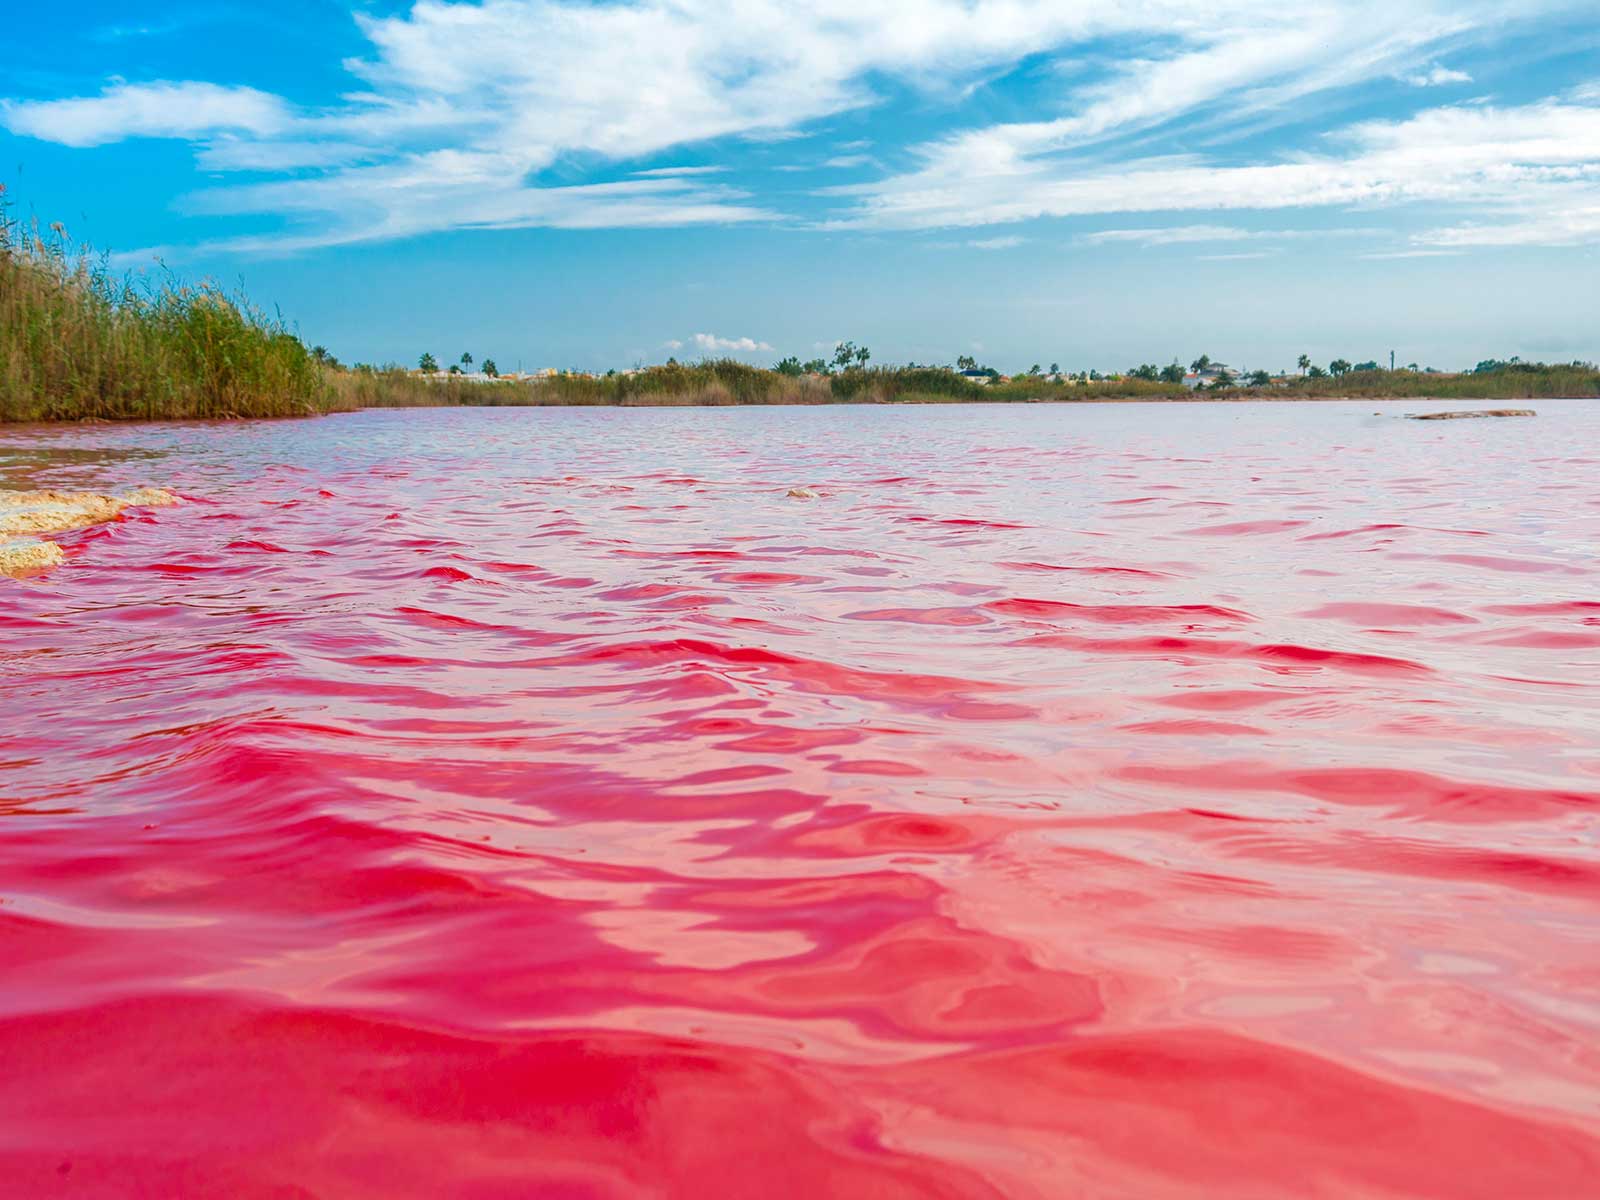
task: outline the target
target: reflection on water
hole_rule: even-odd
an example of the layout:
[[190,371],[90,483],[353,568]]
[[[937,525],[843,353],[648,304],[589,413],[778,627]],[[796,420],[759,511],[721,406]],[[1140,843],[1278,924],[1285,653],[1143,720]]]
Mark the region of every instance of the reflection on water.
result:
[[40,488],[93,488],[108,468],[140,463],[155,464],[170,452],[135,446],[88,447],[59,443],[73,433],[58,428],[38,426],[0,426],[0,489],[29,490]]
[[40,580],[0,584],[0,939],[0,1109],[8,1114],[0,1167],[22,1193],[347,1196],[1578,1197],[1600,1176],[1599,598],[1598,408],[1545,402],[1536,422],[1408,423],[1359,405],[1127,405],[739,410],[443,410],[280,423],[0,431],[0,473],[15,486],[172,485],[193,502],[63,538],[69,565]]

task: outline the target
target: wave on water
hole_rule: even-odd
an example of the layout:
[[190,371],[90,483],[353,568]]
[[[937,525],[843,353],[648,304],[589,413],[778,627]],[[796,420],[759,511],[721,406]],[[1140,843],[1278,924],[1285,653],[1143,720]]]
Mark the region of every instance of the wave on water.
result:
[[1359,406],[1230,405],[1225,424],[1196,404],[1153,424],[1134,405],[820,410],[425,410],[262,425],[103,427],[0,433],[40,488],[122,489],[157,476],[192,502],[60,537],[64,566],[0,585],[0,1108],[6,1196],[365,1197],[1413,1197],[1571,1200],[1600,1180],[1600,621],[1586,459],[1541,459],[1552,443],[1593,444],[1600,410],[1550,403],[1536,422],[1367,423]]

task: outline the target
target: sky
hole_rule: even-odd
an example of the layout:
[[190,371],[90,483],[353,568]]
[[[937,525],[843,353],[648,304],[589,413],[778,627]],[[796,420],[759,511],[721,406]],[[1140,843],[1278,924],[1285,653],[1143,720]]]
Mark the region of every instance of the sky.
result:
[[235,285],[348,363],[494,357],[500,367],[597,369],[728,354],[756,363],[824,355],[845,338],[871,347],[875,362],[949,362],[965,354],[1009,372],[1037,364],[1106,371],[1207,355],[1240,368],[1290,369],[1299,355],[1463,367],[1485,358],[1600,359],[1600,6],[1593,0],[669,0],[259,4],[61,0],[11,11],[0,50],[0,177],[14,212],[61,223],[127,269]]

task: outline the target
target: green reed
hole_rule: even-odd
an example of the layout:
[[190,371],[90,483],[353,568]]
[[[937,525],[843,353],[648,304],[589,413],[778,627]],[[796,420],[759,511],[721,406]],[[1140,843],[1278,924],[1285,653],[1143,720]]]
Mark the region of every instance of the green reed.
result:
[[116,273],[87,247],[72,243],[61,224],[42,227],[13,217],[0,186],[0,421],[184,419],[305,415],[324,409],[329,394],[321,369],[285,325],[211,283],[185,285],[166,273],[152,281]]

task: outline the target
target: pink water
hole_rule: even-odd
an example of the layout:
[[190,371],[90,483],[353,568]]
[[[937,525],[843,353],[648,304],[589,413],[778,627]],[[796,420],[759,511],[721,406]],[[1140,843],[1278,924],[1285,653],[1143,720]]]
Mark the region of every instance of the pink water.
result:
[[1600,1195],[1600,406],[1544,402],[1536,419],[1412,424],[1367,404],[647,411],[503,410],[372,413],[299,423],[0,431],[0,486],[168,484],[189,501],[66,538],[67,566],[0,590],[0,1192],[9,1197],[1453,1197],[1566,1198]]

